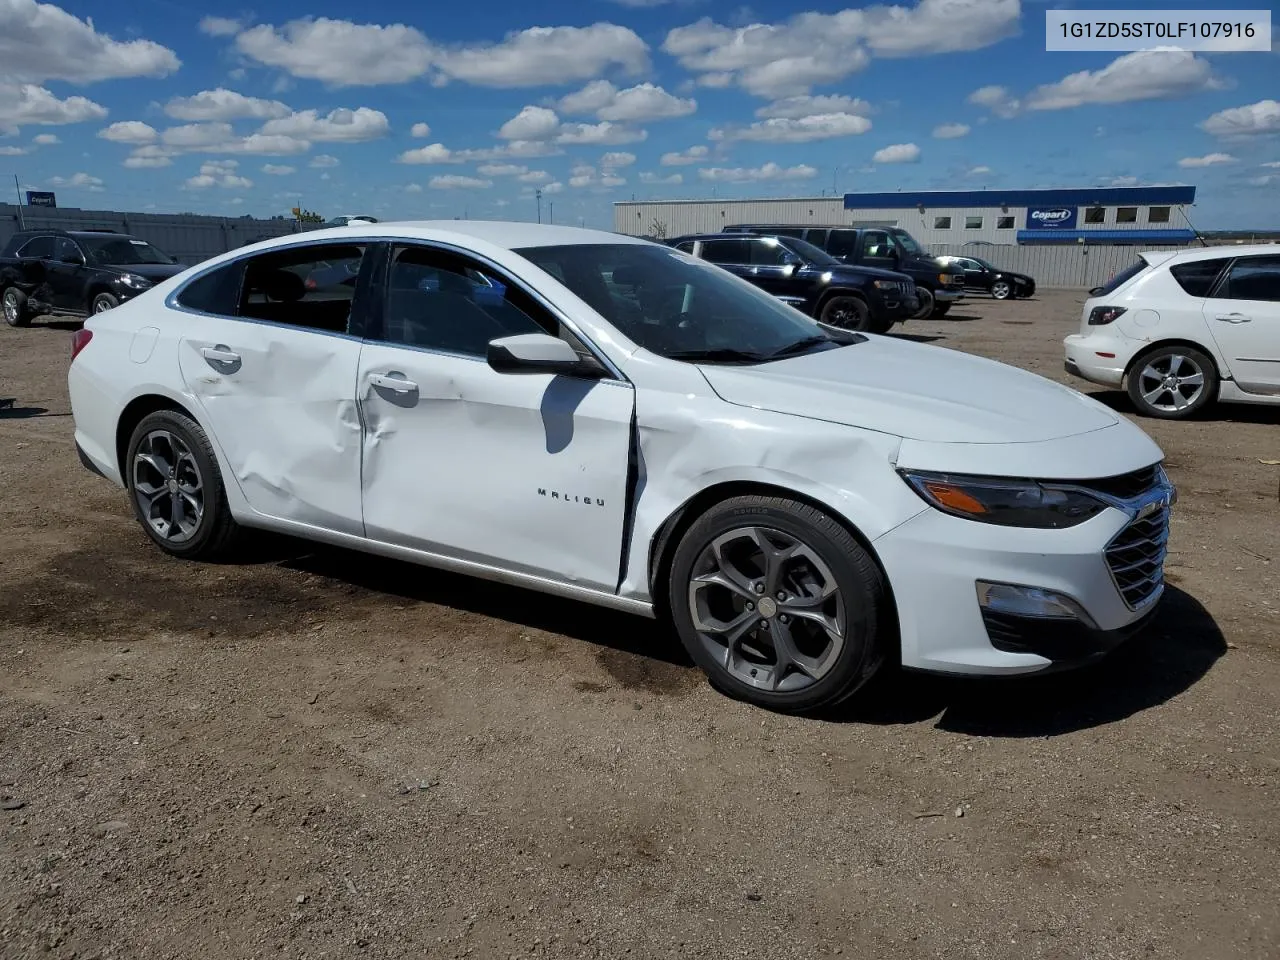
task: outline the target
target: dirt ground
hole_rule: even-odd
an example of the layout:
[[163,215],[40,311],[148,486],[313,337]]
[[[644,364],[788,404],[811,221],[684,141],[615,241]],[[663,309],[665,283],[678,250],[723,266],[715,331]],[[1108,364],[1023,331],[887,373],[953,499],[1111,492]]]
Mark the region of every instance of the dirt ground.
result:
[[[1173,588],[1154,631],[1090,671],[1025,681],[956,681],[892,672],[859,704],[828,720],[780,717],[716,695],[656,624],[411,566],[292,543],[270,543],[241,566],[194,565],[164,558],[132,521],[124,495],[77,463],[65,384],[69,326],[0,332],[0,441],[0,957],[68,958],[451,957],[1062,958],[1277,958],[1280,946],[1280,466],[1280,410],[1235,407],[1193,424],[1141,423],[1163,446],[1179,490],[1168,571]],[[1036,301],[999,303],[975,296],[946,321],[908,324],[908,335],[1016,363],[1062,381],[1060,339],[1077,324],[1079,294],[1046,291]]]

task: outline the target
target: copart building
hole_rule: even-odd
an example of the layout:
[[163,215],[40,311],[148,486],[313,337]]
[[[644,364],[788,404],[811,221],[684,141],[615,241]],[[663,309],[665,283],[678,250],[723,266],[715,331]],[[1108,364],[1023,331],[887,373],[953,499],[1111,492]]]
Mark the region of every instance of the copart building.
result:
[[843,225],[890,225],[903,227],[923,244],[1039,244],[1062,243],[1168,245],[1188,243],[1197,236],[1185,209],[1195,202],[1195,186],[1169,186],[957,191],[907,191],[884,193],[853,193],[837,196],[747,200],[711,199],[615,202],[614,231],[635,236],[675,237],[684,234],[715,231],[738,224]]

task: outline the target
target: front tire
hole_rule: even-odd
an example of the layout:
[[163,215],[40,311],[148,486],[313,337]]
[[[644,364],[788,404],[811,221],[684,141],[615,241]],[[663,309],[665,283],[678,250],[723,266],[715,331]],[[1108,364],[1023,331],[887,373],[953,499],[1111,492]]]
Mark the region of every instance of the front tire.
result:
[[820,312],[820,322],[842,329],[863,332],[873,330],[874,326],[868,305],[858,297],[837,295],[829,298],[824,304]]
[[936,299],[930,289],[921,286],[917,286],[916,291],[920,306],[917,312],[911,318],[921,320],[930,318],[934,313],[936,303]]
[[1002,280],[995,281],[991,288],[991,295],[994,299],[1001,300],[1009,299],[1013,297],[1013,291],[1012,286],[1009,282]]
[[89,314],[96,314],[105,312],[119,305],[119,299],[107,292],[102,292],[93,297],[90,306]]
[[198,424],[181,412],[164,410],[146,416],[134,429],[128,447],[125,469],[126,481],[136,517],[153,542],[170,555],[190,559],[217,559],[229,555],[241,529],[230,513],[218,465],[209,440]]
[[938,303],[935,306],[931,316],[934,318],[941,318],[946,316],[951,309],[953,305],[952,303]]
[[1201,351],[1188,346],[1169,345],[1144,353],[1134,362],[1127,379],[1127,392],[1138,412],[1145,416],[1162,419],[1187,419],[1196,415],[1217,398],[1219,379],[1214,362]]
[[27,296],[15,287],[10,287],[5,289],[0,297],[0,305],[2,305],[5,322],[9,325],[15,327],[21,327],[30,325],[31,315],[27,305]]
[[721,502],[698,519],[683,536],[675,550],[667,586],[669,606],[681,642],[715,687],[730,696],[778,711],[807,712],[830,707],[854,694],[882,666],[885,646],[882,613],[886,604],[886,590],[878,566],[847,529],[816,508],[781,497],[740,496]]

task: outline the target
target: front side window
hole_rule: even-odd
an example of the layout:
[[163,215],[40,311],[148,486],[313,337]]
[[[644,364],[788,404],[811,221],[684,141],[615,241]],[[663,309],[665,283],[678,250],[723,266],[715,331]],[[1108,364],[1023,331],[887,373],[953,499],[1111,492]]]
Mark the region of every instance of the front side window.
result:
[[864,257],[887,259],[892,258],[894,251],[892,242],[887,232],[875,230],[867,230],[863,236],[862,248]]
[[54,252],[54,259],[66,263],[77,263],[82,262],[83,258],[81,253],[75,242],[67,238],[57,238],[55,241]]
[[25,244],[19,252],[18,257],[28,259],[52,259],[54,249],[54,237],[42,236],[31,239]]
[[294,248],[266,253],[249,259],[245,263],[238,315],[249,318],[338,333],[347,333],[357,281],[365,250],[364,245],[344,244],[328,244]]
[[891,231],[894,241],[907,253],[913,255],[918,255],[922,253],[922,249],[915,239],[905,230],[898,228]]
[[1280,302],[1280,256],[1264,256],[1238,258],[1232,266],[1226,282],[1219,294],[1220,298],[1269,302]]
[[175,260],[145,241],[134,238],[119,236],[106,236],[102,237],[83,237],[81,241],[90,259],[99,264],[117,266],[152,264],[175,264]]
[[809,317],[755,287],[707,263],[684,256],[675,251],[639,244],[587,244],[525,248],[515,251],[545,271],[553,264],[565,276],[565,284],[609,323],[640,346],[665,357],[693,362],[755,363],[797,349],[828,349],[836,346]]
[[1118,207],[1116,214],[1116,223],[1120,224],[1137,223],[1137,207]]
[[754,266],[784,266],[794,261],[795,257],[786,247],[776,240],[766,238],[753,241],[749,244],[749,263]]
[[1221,272],[1229,261],[1226,257],[1204,260],[1199,260],[1173,265],[1170,269],[1170,273],[1185,292],[1192,297],[1203,298],[1208,296]]
[[983,216],[966,216],[965,227],[967,229],[981,229],[983,225]]
[[381,340],[471,357],[485,357],[490,341],[513,335],[536,333],[557,333],[558,325],[518,289],[493,277],[483,266],[451,252],[423,246],[404,246],[394,250],[388,275]]

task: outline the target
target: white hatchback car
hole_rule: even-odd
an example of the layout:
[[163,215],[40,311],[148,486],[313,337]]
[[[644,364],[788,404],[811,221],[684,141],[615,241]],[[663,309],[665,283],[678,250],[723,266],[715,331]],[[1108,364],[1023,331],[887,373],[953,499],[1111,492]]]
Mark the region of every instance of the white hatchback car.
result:
[[829,329],[724,270],[661,245],[607,233],[524,223],[449,222],[345,227],[263,242],[204,263],[88,323],[76,335],[69,379],[78,448],[86,465],[127,489],[138,520],[158,546],[182,558],[222,554],[242,527],[266,528],[669,620],[689,652],[720,689],[771,708],[808,711],[848,697],[888,658],[921,669],[968,674],[1023,674],[1093,659],[1148,620],[1161,594],[1171,490],[1157,446],[1136,426],[1073,390],[1012,367],[946,349]]
[[1137,410],[1148,416],[1170,419],[1191,417],[1215,400],[1262,404],[1280,404],[1280,247],[1256,245],[1142,253],[1136,264],[1114,276],[1107,285],[1092,292],[1082,311],[1081,332],[1065,338],[1066,370],[1088,381],[1126,389]]

